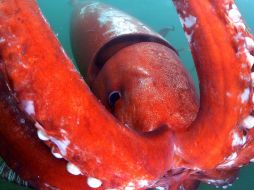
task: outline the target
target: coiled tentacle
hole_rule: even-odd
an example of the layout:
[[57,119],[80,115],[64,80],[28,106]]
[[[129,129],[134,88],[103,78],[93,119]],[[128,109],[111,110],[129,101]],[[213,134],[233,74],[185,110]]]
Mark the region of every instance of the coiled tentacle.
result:
[[[254,60],[254,45],[253,36],[249,34],[233,0],[174,0],[178,12],[182,20],[183,26],[188,38],[199,76],[200,86],[200,108],[196,119],[191,123],[196,116],[197,106],[196,96],[187,74],[182,67],[172,47],[159,37],[155,37],[140,25],[144,34],[137,40],[116,44],[119,51],[109,44],[101,49],[109,48],[108,52],[96,51],[94,67],[88,67],[88,79],[92,89],[102,101],[121,121],[112,116],[97,100],[65,54],[40,12],[35,1],[8,0],[0,2],[0,113],[0,137],[5,140],[0,142],[0,152],[11,167],[17,170],[23,178],[29,180],[36,188],[87,189],[91,187],[124,189],[125,187],[139,189],[156,186],[162,182],[172,189],[183,188],[195,189],[199,180],[218,185],[232,182],[240,166],[249,162],[253,157],[253,134],[254,118],[252,114],[253,104],[253,82],[252,75]],[[174,114],[174,109],[183,116],[183,120],[169,118],[163,111],[167,106],[166,96],[176,97],[178,93],[183,94],[183,101],[176,102],[170,113]],[[154,104],[145,105],[158,91],[163,103],[157,111],[156,120],[149,114]],[[156,84],[157,80],[166,84],[171,81],[176,83],[170,90]],[[63,158],[69,162],[54,159],[47,148],[39,139],[45,141],[56,157]],[[172,69],[166,65],[162,70],[160,64],[164,58],[177,69]],[[148,90],[140,88],[139,83],[148,84]],[[144,95],[142,104],[134,98]],[[86,175],[84,176],[70,176],[65,169],[66,163],[68,171],[75,175]],[[177,109],[182,105],[186,106],[190,111]],[[133,61],[139,66],[133,69]],[[37,154],[33,157],[28,156],[32,152]],[[23,146],[18,145],[17,139],[22,142]],[[135,113],[139,106],[142,111]],[[155,67],[161,72],[158,76]],[[11,146],[12,152],[5,148]],[[161,73],[170,77],[161,77]],[[174,82],[175,76],[181,76]],[[96,8],[93,3],[89,8]],[[87,8],[79,10],[83,13]],[[128,83],[129,75],[132,83]],[[105,30],[108,26],[102,24]],[[158,60],[153,56],[158,54]],[[134,40],[128,36],[127,40]],[[166,90],[173,91],[167,94]],[[119,78],[118,71],[122,74]]]
[[9,166],[15,170],[23,179],[28,181],[30,186],[40,189],[44,189],[57,188],[65,190],[90,189],[86,182],[86,177],[82,176],[74,176],[68,173],[66,169],[66,161],[56,159],[51,153],[47,146],[37,138],[36,130],[34,127],[34,122],[18,108],[18,103],[13,92],[7,84],[2,72],[0,72],[0,115],[1,113],[0,122],[0,134],[1,138],[0,145],[0,155],[7,161]]
[[188,37],[198,73],[200,84],[200,109],[197,118],[187,132],[176,133],[176,144],[177,150],[176,154],[180,156],[194,167],[202,169],[211,169],[216,168],[219,164],[228,162],[234,160],[241,148],[247,144],[245,128],[252,128],[254,125],[247,123],[251,113],[253,105],[252,98],[253,91],[251,74],[251,70],[253,63],[253,56],[248,44],[253,41],[233,1],[229,0],[212,1],[206,0],[202,1],[190,0],[175,0],[174,2],[183,24],[184,29]]
[[91,177],[99,178],[103,183],[104,187],[108,187],[127,186],[131,182],[138,187],[148,186],[154,180],[161,176],[171,167],[172,153],[171,132],[163,126],[156,130],[147,134],[140,134],[118,123],[99,103],[93,95],[62,50],[58,42],[43,18],[35,2],[31,0],[25,1],[10,0],[1,2],[0,32],[1,38],[1,66],[9,81],[10,88],[14,91],[17,98],[20,109],[26,112],[35,122],[40,139],[45,141],[56,152],[70,162],[73,167],[69,167],[70,172],[77,174],[85,174]]

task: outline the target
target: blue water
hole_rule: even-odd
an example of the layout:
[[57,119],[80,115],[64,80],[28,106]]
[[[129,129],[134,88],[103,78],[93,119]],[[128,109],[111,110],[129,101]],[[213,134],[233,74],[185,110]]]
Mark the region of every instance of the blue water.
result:
[[[141,20],[156,31],[166,27],[174,27],[174,31],[169,32],[166,38],[179,52],[180,57],[185,66],[189,71],[195,82],[196,87],[198,88],[197,76],[188,45],[177,15],[172,3],[170,0],[100,0],[125,11]],[[56,33],[64,48],[68,55],[73,59],[73,56],[71,51],[69,34],[71,13],[72,9],[71,3],[67,0],[37,0],[40,6],[55,33]],[[250,165],[241,170],[240,180],[236,181],[232,187],[228,188],[230,190],[247,190],[254,189],[254,182],[252,182],[254,178],[254,165]],[[236,2],[250,29],[254,31],[254,0],[237,0]],[[17,189],[12,186],[5,186],[0,182],[0,190],[6,190]],[[202,184],[199,190],[212,190],[217,188]]]

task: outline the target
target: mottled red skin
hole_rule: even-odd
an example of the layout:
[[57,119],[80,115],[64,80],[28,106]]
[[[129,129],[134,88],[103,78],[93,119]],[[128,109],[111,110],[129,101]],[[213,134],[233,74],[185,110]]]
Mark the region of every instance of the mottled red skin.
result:
[[[191,46],[199,76],[201,93],[201,101],[199,113],[195,121],[184,131],[172,125],[167,127],[160,124],[160,120],[165,121],[163,111],[159,115],[159,120],[154,122],[151,128],[146,129],[143,124],[138,123],[137,129],[153,130],[148,133],[138,132],[121,124],[99,103],[82,80],[67,57],[61,49],[59,44],[49,27],[42,18],[35,2],[31,0],[24,1],[16,0],[1,1],[0,12],[0,30],[1,80],[0,112],[4,117],[0,117],[0,126],[8,126],[8,128],[0,128],[0,136],[7,141],[0,142],[0,150],[4,157],[15,170],[39,188],[45,189],[45,183],[64,189],[73,182],[65,170],[65,161],[57,161],[52,157],[47,149],[35,136],[36,131],[30,128],[36,122],[40,122],[48,136],[63,140],[69,139],[70,143],[66,149],[67,154],[63,155],[65,159],[77,165],[84,174],[101,179],[103,183],[102,189],[113,187],[121,190],[131,182],[138,186],[138,180],[148,179],[147,187],[151,186],[165,175],[169,175],[167,182],[169,187],[177,189],[183,184],[188,189],[196,188],[197,179],[205,181],[209,179],[229,180],[235,175],[240,164],[246,164],[253,155],[250,151],[253,143],[253,130],[247,131],[247,142],[246,147],[240,146],[232,147],[232,133],[236,131],[243,136],[246,132],[242,130],[240,123],[252,111],[253,105],[250,98],[253,93],[251,81],[242,79],[250,79],[251,67],[241,67],[246,60],[244,55],[236,56],[237,45],[233,39],[237,31],[225,22],[227,18],[223,10],[225,3],[232,3],[232,0],[220,0],[216,1],[202,0],[182,0],[174,1],[180,16],[194,15],[198,20],[191,41]],[[139,51],[126,48],[114,56],[105,64],[105,73],[98,74],[98,79],[111,76],[109,72],[116,71],[115,65],[117,60],[121,60],[125,51],[131,51],[132,55]],[[239,153],[238,159],[232,167],[226,168],[217,168],[233,152]],[[36,112],[27,117],[22,103],[26,100],[32,101]],[[74,176],[78,188],[84,185],[84,189],[88,189],[82,176]],[[246,88],[250,90],[248,101],[243,102],[238,98]],[[26,125],[21,125],[18,120],[21,115],[26,119]],[[185,168],[177,177],[172,174],[182,168]],[[126,116],[129,122],[133,108]],[[135,86],[130,86],[134,91],[132,97],[136,97]],[[116,106],[117,110],[123,109],[117,102]],[[188,76],[184,71],[183,75],[188,82]],[[151,119],[141,113],[141,118]],[[6,150],[7,146],[11,147],[12,151]],[[231,93],[230,97],[226,96],[227,91]],[[51,143],[45,142],[50,146],[56,146]],[[136,125],[137,119],[131,120]],[[185,27],[186,31],[190,33],[190,29]],[[125,79],[123,84],[129,86]],[[171,54],[170,58],[178,59]],[[124,67],[120,67],[126,75]],[[146,62],[141,61],[143,67]],[[148,109],[144,103],[144,110]],[[20,147],[22,141],[24,146]],[[21,168],[28,166],[25,170]]]
[[[202,169],[213,169],[238,147],[232,147],[232,132],[236,130],[243,135],[244,132],[241,129],[241,123],[245,117],[251,113],[253,105],[251,99],[253,91],[250,76],[251,69],[248,65],[243,68],[242,63],[247,63],[245,55],[237,56],[237,45],[233,40],[238,31],[229,25],[226,25],[226,17],[223,9],[225,4],[233,1],[184,0],[182,1],[174,1],[178,11],[182,17],[185,11],[189,15],[197,16],[197,21],[190,45],[197,69],[200,83],[200,109],[197,118],[189,128],[188,132],[176,134],[176,144],[182,151],[180,154],[184,160]],[[245,89],[249,89],[250,93],[247,101],[241,102],[240,96]],[[227,91],[233,95],[229,97],[226,95]],[[183,28],[188,32],[189,28]]]
[[[172,96],[166,93],[175,92],[170,87],[164,88],[170,80],[172,85],[174,84],[174,77],[178,76],[177,71],[171,72],[163,63],[158,55],[162,50],[159,44],[155,45],[150,42],[137,43],[120,50],[105,63],[100,71],[95,73],[88,73],[88,78],[95,78],[91,86],[97,96],[107,108],[113,112],[122,122],[135,129],[148,131],[160,125],[167,124],[171,130],[176,131],[176,145],[182,152],[175,152],[175,158],[173,170],[182,167],[192,168],[195,177],[196,170],[204,174],[197,177],[204,182],[210,179],[224,180],[226,184],[232,182],[236,175],[232,170],[232,168],[225,172],[218,169],[212,170],[236,149],[232,145],[232,131],[238,128],[241,122],[250,112],[252,104],[251,99],[247,102],[241,103],[238,97],[247,87],[252,93],[251,82],[242,80],[236,77],[240,73],[245,77],[250,77],[250,67],[242,68],[241,62],[247,59],[243,56],[238,58],[232,45],[231,41],[235,34],[234,32],[228,34],[226,23],[222,18],[223,15],[218,8],[218,24],[215,20],[212,27],[204,22],[197,24],[203,24],[205,26],[196,29],[192,41],[196,49],[192,49],[199,72],[201,87],[201,106],[198,117],[195,121],[186,132],[180,132],[176,130],[181,125],[177,126],[173,116],[171,119],[167,113],[171,113],[168,105]],[[195,3],[191,1],[177,1],[176,5],[179,7],[179,12],[185,10],[189,14],[196,9],[186,10]],[[119,91],[122,96],[113,107],[108,104],[108,96],[113,91]],[[208,32],[202,31],[207,28],[217,30],[209,33],[214,34],[215,42],[209,40]],[[217,53],[217,49],[210,48],[217,45],[229,50],[229,52]],[[207,16],[209,13],[205,14],[200,9],[200,14],[196,15],[198,22]],[[205,6],[220,6],[214,2],[205,2]],[[85,40],[86,34],[79,38],[79,44],[83,40],[89,43],[89,38]],[[231,92],[234,96],[231,98],[226,97],[226,92]],[[160,81],[161,87],[150,81]],[[86,29],[86,22],[85,21],[80,28]],[[231,85],[224,86],[228,79]],[[171,93],[176,96],[182,93],[183,92]],[[181,98],[175,105],[183,103]],[[218,38],[217,33],[221,34],[222,38]],[[215,115],[222,115],[223,120]],[[169,57],[176,61],[173,55],[167,57]],[[88,16],[86,17],[92,20],[97,20]],[[221,181],[220,184],[214,183],[216,185],[224,185]],[[192,155],[196,157],[194,163]],[[226,63],[221,65],[221,60]],[[164,95],[169,99],[164,100]],[[101,34],[105,34],[102,28]],[[163,68],[163,71],[159,70],[158,68]],[[195,109],[192,109],[193,113],[195,113]],[[186,147],[181,145],[186,143]],[[207,154],[207,149],[211,150]],[[235,67],[230,66],[234,63]],[[234,172],[237,168],[233,167]],[[215,58],[213,55],[219,55]],[[80,65],[82,61],[78,60]],[[155,101],[161,101],[161,104]],[[193,108],[191,105],[187,108]],[[188,100],[196,100],[192,98]],[[174,109],[174,105],[170,108]],[[174,110],[173,113],[178,114]],[[220,69],[224,67],[227,69]]]
[[[189,35],[194,31],[190,43],[191,48],[199,76],[200,86],[200,110],[196,120],[189,128],[188,132],[176,134],[176,146],[182,151],[177,153],[176,160],[177,165],[185,164],[194,166],[204,174],[196,178],[208,183],[209,179],[218,180],[223,179],[225,182],[209,182],[215,185],[222,185],[230,183],[234,180],[238,170],[242,165],[247,164],[253,156],[253,152],[251,149],[253,142],[252,130],[247,130],[242,127],[241,123],[245,117],[251,113],[253,108],[252,97],[253,90],[250,76],[251,68],[247,63],[247,59],[245,55],[238,55],[237,52],[244,39],[239,42],[235,41],[236,34],[240,33],[253,39],[252,35],[242,28],[234,28],[234,25],[229,24],[225,12],[226,3],[231,6],[234,2],[232,0],[210,1],[184,0],[186,1],[174,1],[178,12],[181,17],[186,17],[191,15],[197,18],[195,26],[191,29],[185,26],[184,29]],[[247,140],[245,144],[236,146],[232,146],[234,132],[237,132],[241,138],[246,135]],[[223,167],[217,166],[233,153],[237,153],[237,157],[233,164]],[[247,101],[241,102],[240,96],[245,89],[249,89],[250,93]],[[226,96],[227,91],[231,93],[231,97]],[[184,162],[179,161],[181,156]]]
[[66,169],[66,161],[56,159],[45,144],[37,138],[36,130],[34,127],[34,122],[18,108],[18,102],[14,94],[10,89],[6,82],[6,79],[3,75],[2,69],[1,68],[0,77],[0,131],[0,154],[11,168],[13,168],[23,179],[28,181],[30,185],[34,188],[43,190],[50,189],[49,186],[53,188],[58,188],[62,190],[87,190],[91,189],[87,185],[85,176],[75,176],[68,173]]
[[62,156],[66,159],[77,165],[84,174],[101,179],[103,183],[103,188],[110,187],[126,186],[130,182],[143,179],[146,179],[151,182],[161,176],[171,167],[172,153],[171,133],[167,128],[163,127],[155,131],[148,134],[139,134],[124,126],[119,124],[99,103],[93,95],[62,50],[59,43],[42,17],[35,2],[31,0],[27,1],[9,0],[1,3],[1,13],[0,21],[3,27],[0,28],[0,35],[4,40],[1,46],[1,56],[4,61],[1,65],[6,68],[5,74],[10,80],[11,88],[14,90],[22,108],[22,102],[26,100],[33,101],[35,113],[30,115],[32,119],[41,124],[44,128],[46,133],[52,137],[56,138],[60,141],[67,139],[70,143],[66,150],[67,154]]
[[[109,34],[106,29],[110,30],[113,27],[109,21],[104,28],[99,21],[100,13],[109,11],[110,7],[99,4],[98,8],[85,12],[81,15],[81,6],[75,13],[72,30],[72,45],[77,63],[81,69],[81,72],[88,80],[90,87],[97,97],[116,118],[124,125],[141,132],[148,131],[152,131],[162,126],[166,126],[173,131],[182,131],[186,129],[195,118],[198,110],[198,100],[193,83],[184,67],[181,63],[175,51],[158,40],[153,42],[137,40],[132,40],[141,36],[145,33],[140,27],[135,34],[125,35],[121,36],[122,41],[117,40],[121,35],[118,34]],[[107,42],[111,44],[111,51],[104,47],[103,51],[108,53],[108,58],[105,63],[100,61],[102,68],[98,70],[95,60],[90,62],[88,58],[93,56],[91,52],[96,52],[99,46],[103,47]],[[110,94],[115,91],[120,93],[120,99],[115,102],[115,105],[110,105],[109,98]],[[171,187],[176,189],[184,183],[182,178],[177,180],[170,180]],[[196,181],[187,184],[184,186],[190,186],[189,189],[193,189],[198,186]],[[168,182],[163,181],[163,185],[165,188]],[[150,38],[154,38],[155,34],[150,34]],[[135,20],[130,22],[135,23]],[[84,6],[90,7],[85,4]]]
[[[235,130],[243,137],[244,132],[241,128],[241,123],[246,116],[250,114],[252,107],[251,97],[252,91],[252,85],[250,80],[246,80],[243,78],[250,78],[251,67],[243,67],[241,63],[247,61],[244,55],[237,57],[236,50],[237,43],[233,42],[234,37],[238,32],[226,25],[226,19],[224,11],[222,7],[226,3],[232,3],[232,1],[210,2],[202,1],[202,5],[205,9],[198,8],[201,4],[193,1],[177,1],[176,4],[179,9],[180,14],[184,11],[188,14],[196,16],[199,27],[195,31],[192,40],[191,46],[197,67],[201,85],[201,106],[197,120],[192,124],[187,132],[183,133],[176,133],[176,145],[182,152],[180,153],[176,152],[176,158],[175,167],[186,165],[187,166],[204,173],[198,178],[207,183],[209,179],[220,180],[224,180],[224,182],[214,182],[214,185],[224,185],[232,182],[237,174],[238,167],[249,162],[253,155],[247,148],[240,150],[238,149],[242,146],[232,147],[232,134]],[[145,63],[149,59],[147,54],[141,55],[143,58],[136,58],[139,51],[144,51],[139,45],[132,45],[120,51],[105,64],[95,81],[92,85],[95,92],[105,105],[111,109],[108,103],[108,97],[109,93],[116,90],[121,92],[123,96],[116,104],[112,111],[123,122],[134,128],[143,129],[136,126],[146,123],[147,128],[144,127],[147,131],[151,125],[157,126],[162,123],[167,123],[164,118],[170,119],[164,116],[165,112],[159,113],[159,118],[157,115],[160,104],[156,103],[152,110],[148,101],[158,94],[163,95],[163,90],[149,97],[153,85],[151,85],[141,94],[142,90],[136,92],[135,89],[143,89],[139,86],[139,81],[146,77],[143,70],[139,69],[140,65],[145,69]],[[220,168],[216,169],[216,166],[221,163],[233,152],[237,152],[239,155],[237,161],[225,171]],[[247,102],[241,102],[240,96],[246,88],[250,90],[249,98]],[[210,19],[209,13],[214,16],[214,9],[218,17]],[[155,112],[153,120],[150,119],[150,110]],[[231,92],[233,97],[226,97],[226,92]],[[163,83],[163,80],[158,80],[154,74],[152,78]],[[226,52],[218,51],[219,47],[228,51]],[[251,142],[251,136],[249,133],[247,142]],[[244,154],[240,152],[248,152],[249,154],[243,158]],[[137,64],[137,68],[133,69],[133,63]],[[241,73],[241,78],[234,77]],[[179,157],[184,160],[184,162],[178,161]],[[135,80],[136,75],[138,75],[139,80]],[[139,102],[143,101],[144,96],[144,105]],[[209,10],[207,14],[203,10]],[[242,30],[243,34],[248,32]],[[247,36],[253,37],[249,33]],[[133,77],[128,79],[128,75]],[[250,144],[248,149],[253,146]],[[185,28],[187,32],[190,29]],[[206,34],[215,34],[210,36]],[[161,74],[164,72],[156,72]]]
[[[109,59],[95,78],[91,86],[92,89],[95,94],[110,111],[124,124],[139,131],[151,131],[163,125],[167,126],[173,131],[185,130],[195,118],[198,110],[198,100],[193,83],[175,52],[166,46],[151,42],[141,42],[122,49]],[[109,105],[109,94],[114,91],[119,91],[122,97],[116,102],[114,106]]]

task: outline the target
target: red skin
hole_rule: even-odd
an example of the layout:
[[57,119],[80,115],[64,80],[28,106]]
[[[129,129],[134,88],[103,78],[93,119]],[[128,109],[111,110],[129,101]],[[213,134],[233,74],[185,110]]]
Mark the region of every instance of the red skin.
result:
[[87,185],[85,176],[75,176],[68,173],[66,169],[66,161],[54,158],[47,146],[37,138],[36,131],[34,127],[34,122],[18,108],[16,99],[12,91],[11,92],[6,83],[1,69],[0,76],[0,135],[1,139],[0,144],[0,154],[7,162],[9,166],[15,170],[25,180],[27,180],[32,187],[43,190],[50,189],[49,186],[53,188],[58,188],[62,190],[87,190],[91,189]]
[[[91,85],[92,90],[95,94],[110,111],[124,124],[139,131],[151,131],[163,125],[167,126],[173,131],[185,130],[195,118],[198,110],[198,100],[193,83],[174,51],[160,44],[151,42],[141,42],[127,47],[121,50],[111,57],[103,67]],[[119,91],[122,97],[116,102],[115,106],[110,106],[108,99],[109,94],[114,91]]]
[[[244,38],[238,41],[236,40],[235,36],[240,33],[245,37],[254,37],[241,27],[237,27],[228,21],[229,17],[226,14],[225,8],[227,4],[232,8],[233,0],[209,1],[185,0],[187,1],[174,1],[179,15],[183,18],[187,17],[191,15],[196,17],[196,23],[192,27],[184,26],[184,30],[190,35],[193,32],[190,44],[200,80],[200,93],[201,95],[200,110],[196,120],[189,128],[188,132],[176,134],[177,141],[176,145],[181,151],[177,153],[176,162],[180,165],[179,157],[184,158],[184,164],[190,165],[203,172],[208,179],[224,179],[225,184],[230,183],[234,180],[237,170],[243,165],[248,163],[250,159],[254,157],[251,147],[253,147],[253,137],[252,130],[244,129],[242,122],[245,117],[251,114],[253,107],[252,97],[253,93],[252,83],[250,75],[252,69],[245,54],[241,51],[244,43]],[[233,146],[233,135],[237,133],[241,139],[246,135],[246,142]],[[233,162],[225,166],[219,164],[228,163],[227,158],[234,154],[238,155]],[[247,100],[243,102],[240,97],[247,88],[249,92]],[[198,179],[206,182],[210,182],[200,175]],[[253,55],[253,49],[248,49],[249,53]],[[217,182],[210,183],[216,185],[224,185]],[[237,47],[241,53],[237,55]],[[230,96],[226,96],[227,92],[230,92]]]
[[[227,157],[232,153],[241,149],[243,145],[239,146],[232,146],[234,131],[237,131],[242,138],[243,134],[241,128],[241,123],[245,117],[251,113],[253,105],[252,98],[253,91],[251,77],[251,68],[247,61],[247,57],[243,54],[237,55],[237,51],[236,47],[240,47],[244,41],[236,42],[235,37],[239,32],[251,37],[249,33],[241,28],[236,28],[232,25],[228,24],[228,17],[226,16],[225,9],[226,4],[233,4],[232,0],[209,1],[207,0],[184,0],[182,1],[174,1],[178,12],[181,17],[186,17],[191,15],[197,18],[195,25],[191,28],[184,27],[185,31],[190,34],[194,30],[190,44],[197,69],[200,83],[200,109],[197,118],[189,128],[188,132],[176,134],[177,144],[181,152],[177,153],[186,161],[202,170],[213,169]],[[246,101],[242,102],[241,96],[247,88],[249,93]],[[230,96],[226,96],[227,92],[230,92]]]
[[[214,182],[215,185],[222,185],[231,182],[235,177],[235,167],[229,168],[229,172],[214,170],[216,166],[223,162],[225,158],[235,151],[240,147],[232,147],[233,140],[232,135],[233,131],[236,130],[245,117],[250,113],[252,104],[251,99],[252,90],[251,81],[235,77],[241,73],[243,77],[250,78],[250,66],[242,68],[241,62],[246,60],[245,56],[237,57],[232,45],[231,41],[237,33],[233,31],[229,34],[225,19],[224,21],[222,17],[224,15],[218,7],[218,17],[214,17],[213,25],[215,32],[203,32],[206,28],[210,29],[211,24],[203,23],[202,19],[210,19],[207,15],[214,13],[202,13],[203,9],[198,10],[201,14],[194,14],[196,2],[190,1],[176,1],[180,12],[185,10],[187,14],[195,15],[198,21],[201,20],[202,27],[196,29],[193,38],[194,49],[192,49],[199,72],[201,87],[201,106],[198,117],[187,132],[178,132],[174,120],[168,116],[164,111],[171,112],[165,108],[170,101],[170,96],[167,91],[172,92],[169,88],[163,89],[168,80],[174,82],[173,78],[178,75],[175,73],[171,76],[157,70],[156,66],[149,70],[149,61],[153,60],[151,65],[163,65],[155,54],[159,54],[160,48],[154,46],[153,52],[145,53],[149,49],[147,44],[154,45],[150,42],[131,45],[119,51],[107,61],[101,70],[94,73],[88,73],[88,78],[92,78],[97,75],[91,85],[93,90],[98,97],[122,122],[135,129],[148,131],[163,123],[167,124],[172,130],[176,131],[176,145],[182,152],[175,152],[175,163],[172,169],[184,167],[191,168],[195,171],[203,172],[203,177],[199,175],[199,179],[208,182],[209,179],[224,180],[224,183],[220,183]],[[119,91],[123,95],[113,108],[108,105],[108,97],[111,91]],[[162,88],[153,84],[147,85],[148,82],[143,85],[138,85],[150,77],[155,81],[160,81]],[[242,103],[239,97],[247,89],[249,89],[248,101]],[[206,6],[218,6],[220,7],[226,3],[218,4],[214,2],[202,2]],[[211,47],[218,45],[229,51],[221,53]],[[85,39],[86,35],[82,35],[79,39],[89,42],[89,38]],[[229,84],[224,89],[224,80],[226,84],[228,79]],[[227,92],[233,93],[231,97],[226,96]],[[210,33],[215,34],[209,42]],[[226,61],[226,64],[221,65],[220,60]],[[163,101],[164,93],[168,100]],[[81,28],[85,28],[87,21],[83,24]],[[149,75],[144,75],[144,71],[148,71]],[[155,99],[160,93],[160,100]],[[224,37],[218,39],[217,34]],[[184,94],[178,92],[172,95]],[[223,120],[216,115],[222,115]],[[182,104],[179,100],[176,104]],[[84,62],[78,60],[79,64]],[[86,16],[89,19],[96,19]],[[207,154],[207,147],[210,151]],[[225,70],[220,68],[225,66]],[[156,101],[164,102],[160,104]],[[103,30],[99,32],[104,34]],[[236,65],[234,68],[230,65]],[[191,29],[184,28],[188,31]],[[218,57],[214,57],[217,53]],[[145,87],[149,85],[149,89]],[[234,106],[234,110],[230,109]],[[169,78],[162,78],[165,76]]]
[[[250,65],[242,64],[248,61],[245,54],[236,54],[237,47],[241,47],[242,41],[236,42],[234,37],[240,32],[251,37],[248,32],[228,24],[225,14],[225,4],[232,4],[233,0],[178,0],[174,1],[180,16],[187,17],[191,15],[197,18],[193,26],[183,28],[190,33],[194,31],[191,41],[191,46],[200,81],[201,97],[200,109],[196,120],[185,130],[178,130],[186,127],[174,123],[179,120],[172,120],[165,115],[163,106],[158,115],[159,119],[152,121],[152,127],[147,128],[134,117],[133,121],[133,107],[125,116],[119,101],[116,105],[116,114],[119,118],[126,117],[132,127],[142,130],[153,130],[148,133],[142,133],[126,127],[114,118],[96,99],[74,68],[70,61],[62,50],[59,43],[42,17],[35,2],[31,0],[24,1],[16,0],[1,1],[0,12],[0,35],[1,75],[7,78],[1,80],[1,90],[0,113],[4,116],[0,120],[0,125],[9,127],[0,129],[0,136],[7,141],[0,142],[0,150],[4,157],[25,179],[29,179],[39,188],[44,189],[46,183],[61,189],[71,189],[72,177],[64,171],[66,162],[53,159],[46,147],[35,137],[36,130],[32,129],[33,121],[39,123],[44,131],[54,142],[46,142],[47,146],[56,147],[56,139],[62,143],[58,148],[64,158],[78,166],[82,173],[102,180],[102,189],[110,187],[120,189],[126,187],[131,181],[136,189],[151,186],[164,175],[180,168],[188,169],[188,172],[182,172],[183,177],[169,185],[177,189],[184,179],[187,189],[195,189],[196,180],[189,183],[188,179],[200,179],[204,177],[215,179],[227,179],[231,177],[231,170],[238,167],[237,163],[246,164],[253,155],[243,156],[245,144],[249,151],[252,146],[252,130],[248,131],[248,137],[247,142],[233,147],[233,134],[237,131],[241,138],[244,134],[241,124],[244,118],[249,115],[253,107],[251,99],[253,92],[250,74],[251,70]],[[98,84],[94,83],[94,87],[102,85],[103,77],[111,77],[111,72],[116,70],[117,61],[125,58],[125,51],[135,55],[139,50],[133,44],[132,48],[125,48],[109,59],[102,71],[98,76]],[[185,119],[190,122],[196,113],[196,99],[191,87],[184,97],[188,98],[193,97],[185,105],[194,105],[187,108],[194,111]],[[219,167],[232,152],[236,152],[240,155],[232,167],[226,168]],[[128,77],[122,81],[128,92],[133,97],[139,95],[134,86],[128,84]],[[170,80],[159,76],[148,66],[146,61],[139,64],[148,69],[152,76],[159,80]],[[82,188],[87,189],[83,177],[74,176],[77,185],[76,189]],[[183,73],[185,84],[191,84],[185,71],[179,66],[177,71]],[[149,114],[147,102],[150,96],[146,96],[141,108]],[[25,118],[29,130],[21,125],[17,119],[21,116]],[[35,112],[27,109],[26,101],[32,102]],[[247,88],[249,92],[247,100],[242,101],[241,97]],[[144,118],[144,123],[150,120],[150,116],[141,113],[139,117]],[[104,98],[107,91],[100,88],[96,91]],[[125,71],[120,61],[120,65],[124,78],[131,70]],[[171,92],[174,98],[180,92],[179,87]],[[177,110],[181,104],[186,102],[182,100],[173,104]],[[140,180],[147,180],[148,184],[141,187],[139,184]],[[174,70],[169,69],[170,79],[174,79]],[[156,88],[163,94],[165,89],[158,86]],[[11,153],[5,148],[13,144]],[[133,84],[141,78],[132,77]],[[160,122],[169,124],[169,127],[161,126]],[[178,60],[172,52],[169,57]],[[68,144],[63,149],[63,141]],[[137,103],[136,99],[132,101],[132,105]],[[25,170],[19,168],[29,165]],[[16,134],[17,129],[23,133]],[[197,172],[204,174],[198,177]],[[109,80],[113,83],[117,78]],[[30,116],[24,114],[25,109]],[[173,122],[171,127],[168,121]],[[60,172],[55,175],[56,170]],[[34,178],[41,175],[39,179]]]
[[127,186],[130,181],[137,185],[139,181],[144,179],[149,181],[149,183],[161,176],[171,167],[172,159],[172,144],[171,140],[172,133],[167,128],[163,127],[149,134],[139,134],[120,124],[102,107],[90,91],[81,78],[70,61],[63,52],[58,42],[48,26],[42,18],[35,2],[33,1],[25,1],[11,0],[2,3],[0,8],[2,13],[0,19],[3,26],[0,30],[1,37],[5,40],[1,45],[1,56],[4,61],[1,65],[6,68],[5,73],[10,80],[11,87],[15,92],[19,101],[21,109],[25,109],[25,101],[32,101],[34,106],[35,113],[30,114],[31,118],[42,125],[47,135],[60,141],[69,141],[69,145],[62,152],[64,158],[78,166],[83,173],[93,177],[99,178],[104,183],[102,188],[109,187]]

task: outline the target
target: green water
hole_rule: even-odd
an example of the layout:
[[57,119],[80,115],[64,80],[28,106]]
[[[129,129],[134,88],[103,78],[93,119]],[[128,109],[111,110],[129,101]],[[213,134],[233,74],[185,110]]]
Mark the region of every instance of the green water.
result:
[[[165,37],[175,48],[179,50],[180,57],[184,64],[191,74],[195,82],[197,89],[198,87],[197,78],[194,66],[188,46],[177,15],[172,3],[170,0],[102,0],[100,1],[105,2],[121,9],[141,20],[156,31],[166,27],[172,27],[176,28]],[[40,6],[54,31],[57,35],[68,55],[73,59],[70,46],[69,31],[69,24],[71,15],[72,7],[68,0],[38,0]],[[240,179],[235,182],[232,187],[228,188],[230,190],[254,190],[254,165],[250,165],[247,167],[242,168],[240,175]],[[254,31],[254,0],[236,0],[242,14],[251,30]],[[14,185],[0,181],[0,190],[21,190],[24,188],[18,188]],[[202,184],[199,190],[212,190],[218,188]]]

